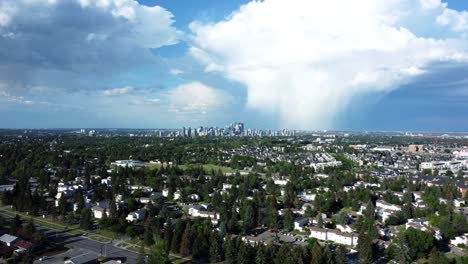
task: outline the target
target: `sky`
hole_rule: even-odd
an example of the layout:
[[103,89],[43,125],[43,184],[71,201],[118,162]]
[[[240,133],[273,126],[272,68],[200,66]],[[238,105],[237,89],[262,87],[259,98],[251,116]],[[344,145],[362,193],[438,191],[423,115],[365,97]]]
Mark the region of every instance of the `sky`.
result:
[[244,122],[248,128],[273,129],[319,129],[385,131],[443,131],[468,132],[468,8],[468,1],[454,0],[358,0],[352,1],[330,0],[266,0],[260,1],[232,0],[1,0],[0,5],[0,128],[179,128],[183,126],[223,126],[235,121]]

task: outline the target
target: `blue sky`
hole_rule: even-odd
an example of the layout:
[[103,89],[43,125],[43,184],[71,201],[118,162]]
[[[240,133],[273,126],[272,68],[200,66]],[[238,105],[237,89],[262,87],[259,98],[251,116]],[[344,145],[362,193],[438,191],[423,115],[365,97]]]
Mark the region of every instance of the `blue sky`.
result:
[[269,0],[252,2],[245,0],[147,0],[131,1],[97,0],[49,1],[6,0],[0,3],[0,127],[10,128],[103,127],[148,128],[193,126],[202,125],[223,126],[233,121],[244,121],[249,128],[273,128],[424,131],[468,131],[468,41],[468,3],[464,1],[414,0],[408,1],[360,0],[349,4],[334,0],[325,3],[307,0]]

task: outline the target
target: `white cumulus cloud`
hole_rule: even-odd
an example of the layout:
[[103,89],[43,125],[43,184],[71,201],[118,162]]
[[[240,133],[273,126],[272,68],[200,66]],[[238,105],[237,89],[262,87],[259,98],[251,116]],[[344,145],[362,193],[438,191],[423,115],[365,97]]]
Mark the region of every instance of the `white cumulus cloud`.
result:
[[[107,86],[104,82],[117,79],[121,73],[159,63],[150,50],[176,44],[184,34],[173,26],[174,20],[172,13],[160,6],[145,6],[133,0],[0,0],[0,81],[8,83],[10,87],[46,86],[66,90],[93,89]],[[11,93],[23,93],[24,91],[14,91],[10,88]]]
[[106,96],[119,96],[128,94],[134,91],[135,89],[134,87],[126,86],[127,87],[116,88],[108,89],[103,91],[103,94]]
[[211,111],[218,110],[224,105],[232,101],[232,96],[223,91],[198,82],[193,82],[178,86],[168,92],[167,97],[170,111],[185,116],[190,115],[207,114]]
[[[193,43],[190,53],[203,64],[206,72],[219,72],[228,78],[246,85],[248,94],[247,105],[254,109],[277,113],[283,125],[300,128],[324,128],[333,127],[333,121],[337,114],[346,109],[353,96],[370,92],[386,92],[412,81],[415,77],[425,74],[432,63],[445,62],[466,62],[468,42],[462,35],[456,35],[456,31],[461,31],[464,27],[463,13],[450,9],[439,0],[360,0],[352,1],[330,0],[267,0],[249,2],[224,20],[214,23],[192,22],[191,27],[193,34]],[[412,24],[417,25],[420,17],[428,20],[424,35],[412,28]],[[432,32],[442,31],[448,33],[431,36]],[[449,12],[451,18],[444,18]]]

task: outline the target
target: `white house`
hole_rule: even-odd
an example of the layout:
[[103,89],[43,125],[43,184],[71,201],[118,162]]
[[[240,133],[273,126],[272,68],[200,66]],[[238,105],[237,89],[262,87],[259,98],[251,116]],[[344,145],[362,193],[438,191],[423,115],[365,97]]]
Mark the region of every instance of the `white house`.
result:
[[226,191],[232,189],[232,184],[223,183],[223,188],[222,186],[223,191]]
[[383,221],[387,220],[390,216],[402,210],[402,207],[398,205],[388,203],[382,200],[377,200],[376,203],[376,208],[377,214],[381,217]]
[[105,184],[109,186],[111,186],[111,181],[112,183],[111,178],[112,177],[108,177],[104,179],[101,179],[101,184]]
[[6,234],[5,234],[0,237],[0,242],[6,245],[6,246],[10,246],[15,245],[13,244],[19,240],[19,238],[17,237],[12,235]]
[[144,163],[140,161],[130,160],[118,160],[114,162],[111,162],[110,166],[123,167],[136,168],[143,167],[144,165]]
[[146,214],[146,210],[144,209],[140,209],[133,212],[129,213],[126,218],[127,221],[132,222],[140,221],[144,219]]
[[276,185],[284,186],[290,181],[287,179],[275,179],[274,182]]
[[[181,195],[180,191],[176,191],[175,193],[174,191],[173,198],[174,200],[178,200],[180,199],[180,195]],[[169,189],[165,188],[167,189],[163,189],[162,194],[163,197],[168,197],[169,195]]]
[[310,235],[308,236],[321,240],[326,241],[330,241],[335,243],[340,244],[351,246],[353,246],[357,245],[358,241],[358,234],[352,233],[346,233],[336,230],[332,230],[321,228],[315,227],[311,227],[310,230]]
[[93,213],[94,218],[101,219],[103,218],[104,214],[106,214],[106,216],[109,216],[109,214],[108,210],[99,206],[93,206],[91,209]]
[[343,225],[339,224],[335,226],[337,227],[336,228],[342,232],[347,233],[352,233],[355,231],[348,225]]
[[310,234],[309,236],[320,240],[327,241],[327,229],[320,228],[316,227],[310,227]]
[[415,218],[411,219],[408,219],[408,221],[405,226],[406,228],[407,229],[411,227],[418,230],[423,231],[428,231],[430,230],[430,226],[429,222],[427,218]]
[[220,214],[217,212],[211,212],[206,210],[206,208],[200,205],[191,205],[188,210],[188,214],[193,217],[210,218],[212,223],[215,224],[217,224],[220,218]]
[[373,147],[373,151],[380,152],[391,152],[395,150],[394,147],[388,146],[378,146],[374,148]]
[[147,197],[138,197],[140,198],[136,198],[136,200],[143,204],[149,204],[152,200],[151,198]]
[[190,194],[188,198],[193,201],[195,202],[200,201],[200,196],[197,194]]
[[314,176],[318,178],[321,178],[326,179],[330,176],[329,175],[325,174],[315,174]]
[[461,236],[458,236],[451,240],[450,242],[451,244],[456,246],[461,245],[468,246],[468,233],[465,234]]
[[358,236],[357,234],[349,233],[345,233],[338,230],[328,230],[327,236],[327,240],[335,243],[340,244],[351,246],[353,246],[357,245]]
[[305,226],[307,226],[309,222],[309,218],[299,217],[294,220],[294,229],[296,230],[303,231]]
[[463,199],[457,198],[459,199],[454,199],[453,203],[455,207],[461,207],[465,205],[465,200]]

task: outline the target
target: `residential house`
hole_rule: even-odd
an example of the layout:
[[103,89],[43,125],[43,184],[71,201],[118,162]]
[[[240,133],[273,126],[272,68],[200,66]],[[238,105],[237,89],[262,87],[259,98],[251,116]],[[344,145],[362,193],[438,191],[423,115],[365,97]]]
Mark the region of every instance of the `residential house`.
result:
[[7,234],[5,234],[0,237],[0,242],[7,246],[13,246],[18,240],[19,242],[19,238],[15,236]]
[[338,230],[331,229],[327,229],[315,227],[310,227],[310,234],[309,236],[320,240],[334,242],[334,243],[346,245],[351,246],[356,246],[358,241],[358,234],[354,233],[345,233]]
[[140,209],[134,212],[129,213],[126,218],[127,221],[132,222],[140,221],[144,219],[146,215],[146,210],[144,209]]
[[457,198],[459,199],[454,199],[453,203],[455,207],[460,207],[465,206],[465,200],[463,199]]
[[450,243],[453,245],[457,246],[459,245],[468,246],[468,233],[465,234],[461,236],[458,236],[451,240]]
[[304,231],[304,227],[306,227],[309,223],[309,218],[299,217],[294,220],[294,228],[295,230]]

